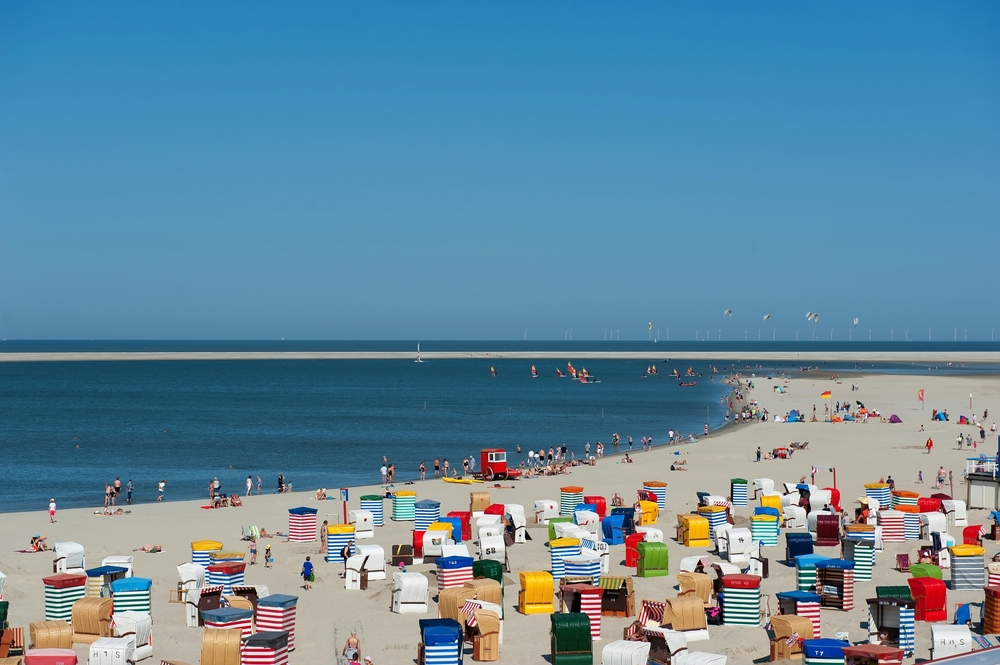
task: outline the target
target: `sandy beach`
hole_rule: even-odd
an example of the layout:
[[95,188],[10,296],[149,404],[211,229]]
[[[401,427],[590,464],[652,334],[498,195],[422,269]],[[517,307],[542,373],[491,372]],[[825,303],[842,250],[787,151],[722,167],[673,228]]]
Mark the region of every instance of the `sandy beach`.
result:
[[[843,507],[853,514],[855,498],[864,494],[863,484],[891,475],[899,488],[930,495],[938,466],[954,472],[954,498],[966,498],[962,475],[969,452],[956,450],[955,437],[974,429],[957,425],[958,414],[971,415],[969,396],[972,392],[975,415],[988,409],[986,454],[996,454],[996,437],[987,432],[1000,411],[1000,382],[994,377],[848,376],[839,382],[818,371],[786,382],[787,395],[771,392],[778,381],[755,377],[755,390],[747,395],[776,415],[797,408],[809,417],[814,403],[822,420],[825,403],[857,399],[885,415],[898,414],[903,424],[863,423],[764,423],[730,426],[694,444],[662,447],[643,453],[637,441],[632,464],[623,463],[610,445],[611,431],[606,432],[606,456],[594,467],[574,467],[570,475],[521,480],[501,489],[476,485],[473,490],[489,490],[493,501],[525,505],[532,541],[508,549],[511,571],[507,576],[505,639],[500,651],[501,663],[542,663],[549,651],[549,621],[546,615],[522,616],[515,611],[518,572],[549,569],[546,531],[529,518],[535,499],[558,499],[561,485],[583,485],[586,494],[621,495],[630,503],[644,480],[667,481],[667,508],[658,518],[669,548],[671,576],[635,580],[636,597],[660,601],[677,595],[675,573],[681,557],[707,552],[684,547],[673,540],[676,515],[693,511],[698,490],[727,495],[731,477],[796,481],[810,473],[811,466],[835,466]],[[85,545],[88,568],[98,565],[104,556],[129,553],[145,544],[162,544],[164,552],[152,555],[134,551],[136,576],[153,578],[154,663],[161,657],[198,663],[202,630],[185,627],[183,606],[167,602],[179,579],[175,566],[189,560],[191,540],[222,540],[227,550],[248,548],[240,539],[241,526],[254,524],[270,531],[287,531],[287,509],[302,505],[320,508],[319,519],[340,520],[341,501],[315,502],[312,488],[297,487],[293,494],[248,497],[241,508],[202,510],[203,501],[135,505],[129,516],[98,516],[92,508],[58,511],[56,524],[50,524],[44,505],[34,512],[0,515],[3,533],[0,568],[8,577],[4,598],[10,601],[10,623],[19,627],[44,618],[42,577],[52,572],[52,553],[19,554],[36,532],[48,536],[48,542],[75,541]],[[296,645],[290,663],[330,663],[352,629],[358,630],[364,650],[377,665],[413,662],[419,637],[417,620],[437,615],[433,602],[427,615],[397,615],[389,612],[391,581],[372,581],[367,591],[345,591],[339,575],[342,565],[324,563],[317,544],[288,543],[279,538],[260,542],[273,544],[275,566],[268,570],[261,564],[247,568],[247,583],[266,584],[271,592],[299,595]],[[877,556],[873,581],[857,582],[854,611],[822,610],[823,638],[848,630],[852,642],[867,641],[865,598],[874,597],[876,585],[905,585],[906,576],[894,570],[895,553],[908,552],[915,557],[916,541],[888,544]],[[692,649],[727,654],[730,665],[741,665],[768,659],[768,638],[763,628],[711,627],[711,640],[692,643]],[[419,498],[439,499],[442,512],[468,510],[470,487],[430,480],[395,489],[415,489]],[[772,610],[776,609],[775,593],[795,589],[795,571],[784,565],[784,529],[776,547],[764,550],[770,561],[770,577],[762,582]],[[388,521],[370,542],[385,547],[410,542],[411,522]],[[766,451],[795,441],[809,441],[809,447],[786,460],[753,462],[758,445]],[[594,644],[596,663],[604,644],[618,638],[632,619],[604,617],[601,641]],[[317,580],[312,591],[304,591],[298,573],[307,554],[317,563]],[[961,354],[962,360],[935,354],[934,363],[995,361],[1000,354]],[[960,602],[982,601],[982,591],[948,591],[949,612]],[[631,575],[636,571],[623,567],[624,546],[612,546],[611,575]],[[917,623],[917,658],[928,658],[929,624]],[[360,495],[379,491],[377,487],[351,488],[349,508],[358,508]],[[952,422],[930,422],[931,409],[949,409]],[[987,524],[987,511],[970,511],[969,524]],[[668,467],[680,456],[687,460],[687,472],[671,472]],[[821,488],[832,484],[831,473],[821,472],[816,481]],[[839,548],[816,548],[818,552],[839,558]],[[736,517],[748,517],[754,505],[735,509]],[[926,411],[917,400],[917,390],[926,389]],[[986,540],[987,557],[998,551],[997,543]],[[935,440],[933,453],[924,454],[927,436]],[[838,360],[876,360],[862,353]],[[819,399],[824,390],[833,390],[832,401]],[[413,571],[433,571],[432,566],[413,566]],[[860,383],[860,392],[851,392],[851,382]],[[429,589],[434,598],[436,586],[432,575]],[[961,542],[960,528],[951,532]],[[916,484],[920,470],[925,484]]]

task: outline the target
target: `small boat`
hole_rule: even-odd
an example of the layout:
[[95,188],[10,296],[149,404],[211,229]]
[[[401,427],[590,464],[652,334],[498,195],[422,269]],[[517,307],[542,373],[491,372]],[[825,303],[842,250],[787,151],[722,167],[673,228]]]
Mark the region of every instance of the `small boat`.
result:
[[471,478],[448,478],[446,477],[441,479],[447,483],[461,484],[470,485],[476,483],[481,483],[484,481]]
[[491,366],[490,371],[492,376],[495,377],[497,376],[497,371],[496,373],[495,367]]
[[531,370],[531,374],[532,378],[538,378],[538,373],[535,365],[532,365]]
[[691,387],[696,385],[696,382],[682,382],[678,385],[681,387]]
[[601,381],[597,380],[592,376],[588,374],[586,375],[581,374],[578,379],[580,383],[587,384],[592,384],[601,383]]
[[559,369],[560,368],[556,368],[558,378],[565,378],[565,374],[562,373]]

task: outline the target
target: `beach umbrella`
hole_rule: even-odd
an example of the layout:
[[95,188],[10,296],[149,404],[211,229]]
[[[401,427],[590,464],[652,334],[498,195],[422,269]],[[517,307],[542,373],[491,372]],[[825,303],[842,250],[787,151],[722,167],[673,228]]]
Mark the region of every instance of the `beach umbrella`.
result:
[[733,310],[732,308],[728,308],[730,309],[726,309],[723,313],[723,317],[727,315],[731,317],[733,314]]
[[765,314],[763,317],[763,321],[767,321],[772,316],[769,314]]
[[858,401],[856,401],[857,406],[860,408],[865,408],[865,406],[862,402]]

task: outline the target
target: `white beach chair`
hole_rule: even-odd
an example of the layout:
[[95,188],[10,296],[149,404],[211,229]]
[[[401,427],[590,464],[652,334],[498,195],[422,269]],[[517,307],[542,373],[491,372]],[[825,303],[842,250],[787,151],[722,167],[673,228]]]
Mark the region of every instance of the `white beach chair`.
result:
[[407,613],[427,613],[429,596],[428,589],[428,578],[420,573],[409,573],[393,572],[393,586],[391,607],[393,612],[398,614]]
[[557,502],[553,500],[542,499],[544,500],[536,500],[534,504],[535,523],[547,524],[550,519],[559,516],[559,506]]
[[796,505],[784,506],[782,515],[785,522],[785,528],[790,529],[805,528],[807,525],[806,512],[804,508]]

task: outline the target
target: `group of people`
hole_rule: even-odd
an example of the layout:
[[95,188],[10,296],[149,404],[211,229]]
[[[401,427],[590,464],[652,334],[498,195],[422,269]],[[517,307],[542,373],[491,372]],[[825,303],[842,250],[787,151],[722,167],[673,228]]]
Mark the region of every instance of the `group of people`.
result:
[[[108,508],[116,505],[117,499],[122,492],[123,488],[120,477],[116,477],[112,483],[106,483],[104,502],[104,508]],[[134,488],[132,480],[130,478],[124,488],[126,495],[126,504],[132,504],[132,495]]]

